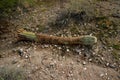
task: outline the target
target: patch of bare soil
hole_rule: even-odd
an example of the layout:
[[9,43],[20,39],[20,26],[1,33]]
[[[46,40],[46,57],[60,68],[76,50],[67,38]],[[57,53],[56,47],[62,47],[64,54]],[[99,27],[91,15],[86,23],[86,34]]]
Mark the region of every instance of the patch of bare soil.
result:
[[[120,20],[119,16],[120,12],[120,2],[119,0],[113,1],[109,0],[111,1],[100,1],[95,4],[96,9],[97,7],[97,12],[100,16],[95,17],[91,15],[89,20],[88,17],[89,17],[86,12],[79,13],[72,13],[61,7],[58,2],[54,3],[54,5],[44,6],[46,5],[37,6],[33,9],[30,11],[26,13],[21,11],[21,15],[15,16],[11,19],[9,23],[7,22],[2,24],[1,26],[8,26],[7,30],[10,31],[6,33],[6,31],[1,31],[0,38],[0,68],[5,67],[23,68],[27,74],[27,75],[30,79],[28,80],[83,80],[120,80],[120,27],[120,23],[119,25]],[[71,46],[67,45],[42,44],[33,42],[16,42],[16,30],[22,28],[23,28],[29,31],[31,31],[39,33],[44,33],[50,35],[54,35],[63,37],[67,37],[85,35],[92,35],[97,36],[98,40],[97,44],[92,47],[90,46],[75,45]],[[68,1],[67,3],[67,1],[61,5],[65,5],[70,2]],[[87,20],[86,22],[86,18],[87,16]],[[78,22],[76,21],[80,21],[80,23]],[[44,3],[39,3],[42,4]]]

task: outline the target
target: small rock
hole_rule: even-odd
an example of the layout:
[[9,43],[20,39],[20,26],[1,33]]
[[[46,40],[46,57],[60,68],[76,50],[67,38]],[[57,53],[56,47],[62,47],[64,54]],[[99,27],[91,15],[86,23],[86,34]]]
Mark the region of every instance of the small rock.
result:
[[106,63],[106,66],[109,66],[110,63]]
[[109,76],[107,79],[108,80],[110,80]]
[[91,60],[93,59],[89,59],[89,62],[93,61]]
[[86,49],[83,48],[80,50],[84,51]]
[[95,55],[95,52],[93,52],[93,55]]
[[54,66],[54,65],[53,61],[51,64],[50,62],[50,66]]
[[57,45],[53,45],[56,47],[57,47]]
[[105,58],[101,57],[102,60],[105,60],[103,59]]
[[37,65],[35,68],[36,69],[38,69]]
[[75,37],[78,35],[74,34],[74,38]]
[[73,74],[69,74],[72,76],[73,76]]
[[20,66],[21,65],[17,65],[18,69]]
[[62,66],[64,64],[61,63],[60,65]]
[[71,50],[68,49],[65,51],[69,52]]
[[63,74],[66,72],[62,71]]
[[63,48],[59,47],[57,48],[60,50]]
[[70,64],[73,65],[74,63],[72,60]]
[[41,48],[44,49],[44,46],[42,44]]
[[88,23],[84,23],[85,27],[87,24]]
[[50,46],[48,45],[44,45],[45,48],[48,48]]
[[77,53],[81,53],[81,50],[79,49],[75,49],[75,50]]
[[64,59],[65,59],[65,56],[61,57]]
[[112,64],[108,66],[111,68],[116,68],[116,66]]
[[105,73],[106,77],[108,74],[109,73]]
[[82,52],[79,52],[79,54],[80,56]]
[[105,75],[102,73],[101,72],[100,77],[103,77]]
[[29,57],[30,56],[26,55],[25,58],[28,59]]
[[18,50],[18,54],[22,57],[24,53],[23,49],[22,48]]
[[37,49],[35,45],[34,48],[35,51]]
[[54,64],[58,63],[56,62],[58,61],[54,61]]
[[74,72],[70,71],[68,72],[71,74]]
[[86,62],[84,60],[82,64],[85,65],[86,65]]
[[40,28],[36,28],[37,32],[39,29]]
[[86,67],[82,69],[86,71],[88,69]]
[[49,35],[52,36],[54,35]]

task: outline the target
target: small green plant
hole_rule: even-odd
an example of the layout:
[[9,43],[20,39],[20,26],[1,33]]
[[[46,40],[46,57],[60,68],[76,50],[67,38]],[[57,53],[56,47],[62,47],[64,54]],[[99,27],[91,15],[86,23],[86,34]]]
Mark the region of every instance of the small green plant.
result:
[[117,52],[119,51],[113,50],[112,55],[116,60],[119,60],[120,58],[120,54]]
[[16,10],[18,6],[23,7],[25,8],[34,4],[34,0],[0,0],[0,17],[9,17],[9,16],[12,12],[16,11]]
[[118,44],[115,45],[115,43],[112,47],[117,50],[120,50],[120,45]]
[[100,19],[102,20],[98,20],[97,24],[99,27],[99,28],[103,29],[107,29],[111,27],[113,25],[112,21],[111,21],[108,19]]
[[14,7],[15,9],[15,7],[17,4],[18,0],[0,0],[0,16],[6,16],[11,12]]

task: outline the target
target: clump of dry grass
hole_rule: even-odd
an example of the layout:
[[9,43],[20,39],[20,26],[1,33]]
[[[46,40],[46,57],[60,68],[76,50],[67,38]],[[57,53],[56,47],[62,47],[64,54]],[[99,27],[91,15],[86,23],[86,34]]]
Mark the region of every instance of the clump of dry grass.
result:
[[63,6],[65,7],[61,9],[63,9],[59,15],[58,13],[58,16],[54,22],[53,21],[52,26],[56,26],[55,27],[57,26],[59,28],[64,27],[69,25],[67,24],[70,24],[72,22],[76,24],[80,24],[86,22],[88,22],[91,18],[95,16],[96,12],[95,14],[95,9],[94,5],[96,5],[93,3],[96,3],[92,0],[91,2],[87,0],[88,1],[82,0],[69,0],[69,2],[68,2]]
[[96,2],[93,0],[70,0],[70,3],[66,5],[67,9],[72,12],[78,12],[78,13],[82,11],[84,11],[88,14],[87,15],[91,16],[94,15],[95,7],[94,3]]

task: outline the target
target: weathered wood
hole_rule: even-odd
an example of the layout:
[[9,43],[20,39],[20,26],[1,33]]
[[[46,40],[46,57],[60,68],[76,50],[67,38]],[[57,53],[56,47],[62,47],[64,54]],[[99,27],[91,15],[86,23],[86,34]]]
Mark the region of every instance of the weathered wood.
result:
[[22,32],[21,30],[18,34],[19,39],[22,40],[26,40],[33,41],[41,43],[54,44],[58,44],[59,45],[64,44],[73,45],[77,44],[86,45],[92,45],[96,43],[97,43],[97,38],[94,36],[84,35],[86,36],[72,37],[64,37],[50,36],[46,34],[39,34],[31,32],[28,32],[24,30]]

